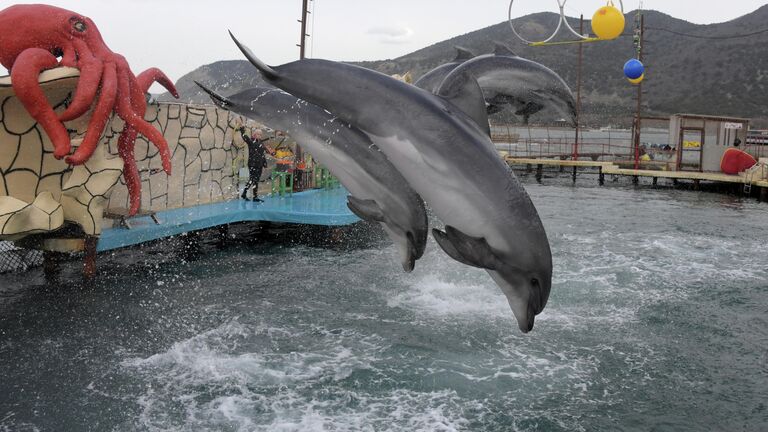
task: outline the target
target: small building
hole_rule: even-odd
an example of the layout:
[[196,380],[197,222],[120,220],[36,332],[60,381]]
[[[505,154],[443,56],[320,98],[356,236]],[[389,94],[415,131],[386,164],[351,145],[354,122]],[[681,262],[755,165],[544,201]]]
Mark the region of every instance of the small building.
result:
[[740,146],[743,150],[747,140],[747,133],[749,129],[749,120],[742,118],[687,114],[675,114],[670,117],[669,130],[669,143],[676,151],[675,171],[719,172],[721,159],[726,149]]

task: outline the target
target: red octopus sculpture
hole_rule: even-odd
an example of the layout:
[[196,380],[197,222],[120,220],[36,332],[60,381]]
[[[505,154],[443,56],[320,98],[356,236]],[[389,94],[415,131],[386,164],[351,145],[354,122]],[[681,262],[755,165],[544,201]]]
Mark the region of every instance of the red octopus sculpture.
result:
[[[83,164],[90,158],[113,111],[126,122],[118,142],[118,154],[124,161],[124,177],[129,191],[131,215],[139,210],[141,184],[133,152],[136,136],[141,133],[158,148],[164,171],[171,175],[170,151],[162,133],[144,120],[146,105],[145,95],[152,82],[158,82],[177,98],[178,94],[173,84],[162,71],[153,67],[135,77],[124,57],[111,51],[106,45],[92,20],[77,13],[49,5],[34,4],[12,6],[0,11],[0,63],[10,71],[13,88],[17,96],[31,116],[43,127],[54,147],[54,156],[58,159],[65,157],[66,162],[73,165]],[[39,85],[38,76],[42,71],[61,66],[74,67],[80,69],[80,78],[70,103],[62,113],[58,114],[52,108]],[[97,99],[84,139],[72,155],[69,133],[62,123],[79,117],[88,111]]]

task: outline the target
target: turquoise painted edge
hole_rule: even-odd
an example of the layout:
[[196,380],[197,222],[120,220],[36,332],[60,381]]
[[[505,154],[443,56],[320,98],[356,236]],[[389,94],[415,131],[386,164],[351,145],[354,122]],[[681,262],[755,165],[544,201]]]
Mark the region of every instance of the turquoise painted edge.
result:
[[150,217],[130,218],[131,229],[121,228],[110,228],[103,231],[99,239],[97,251],[101,252],[134,245],[184,233],[237,222],[258,221],[328,226],[345,226],[361,221],[346,206],[348,192],[342,188],[327,190],[315,190],[300,192],[284,196],[266,196],[263,203],[242,200],[214,203],[157,212],[156,216],[160,223],[156,225]]

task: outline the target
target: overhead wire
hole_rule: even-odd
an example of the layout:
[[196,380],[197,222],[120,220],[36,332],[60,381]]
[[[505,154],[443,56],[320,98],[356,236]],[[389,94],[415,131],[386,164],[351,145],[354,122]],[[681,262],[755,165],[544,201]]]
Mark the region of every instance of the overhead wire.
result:
[[662,31],[681,36],[701,39],[718,40],[722,40],[744,38],[753,36],[761,34],[768,32],[768,28],[753,32],[738,35],[718,36],[697,35],[675,31],[670,29],[662,28],[658,27],[646,26],[645,28],[649,30],[653,30]]

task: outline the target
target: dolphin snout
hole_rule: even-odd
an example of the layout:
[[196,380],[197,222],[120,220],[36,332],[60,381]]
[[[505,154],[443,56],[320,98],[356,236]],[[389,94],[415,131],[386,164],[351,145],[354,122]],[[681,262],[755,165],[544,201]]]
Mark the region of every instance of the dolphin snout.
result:
[[420,248],[416,241],[411,231],[406,232],[407,248],[401,262],[403,268],[405,272],[411,272],[415,267],[415,261],[423,255],[424,247]]
[[537,310],[538,306],[538,302],[531,298],[528,303],[526,312],[520,316],[515,313],[515,317],[518,323],[518,326],[522,333],[527,333],[531,331],[534,326],[535,316],[538,312]]
[[518,320],[518,326],[522,333],[527,333],[531,331],[533,329],[534,325],[535,315],[529,311],[528,316],[527,314],[527,319],[523,320]]

